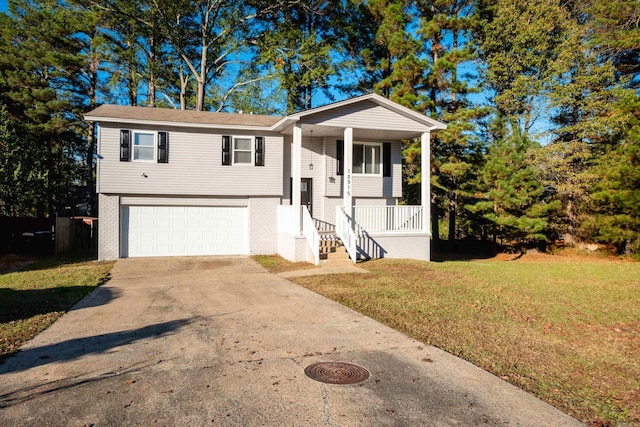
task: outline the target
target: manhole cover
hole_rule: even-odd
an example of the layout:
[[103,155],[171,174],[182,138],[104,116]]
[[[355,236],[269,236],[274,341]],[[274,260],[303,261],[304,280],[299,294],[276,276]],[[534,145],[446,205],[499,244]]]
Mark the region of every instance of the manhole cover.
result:
[[331,384],[353,384],[365,381],[370,375],[368,371],[364,368],[353,364],[340,362],[321,362],[307,366],[304,371],[307,376],[312,379],[321,382]]

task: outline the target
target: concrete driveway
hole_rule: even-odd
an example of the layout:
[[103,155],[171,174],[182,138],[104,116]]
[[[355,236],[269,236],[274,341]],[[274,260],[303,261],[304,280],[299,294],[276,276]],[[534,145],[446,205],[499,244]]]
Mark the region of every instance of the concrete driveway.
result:
[[[476,367],[435,348],[423,344],[264,270],[249,258],[194,257],[183,258],[127,259],[117,261],[110,280],[0,366],[0,424],[4,426],[95,426],[116,425],[201,426],[208,425],[249,426],[277,425],[290,426],[577,426],[582,424],[539,400]],[[304,368],[314,363],[329,361],[351,362],[367,369],[371,375],[367,381],[351,385],[325,384],[305,377]]]

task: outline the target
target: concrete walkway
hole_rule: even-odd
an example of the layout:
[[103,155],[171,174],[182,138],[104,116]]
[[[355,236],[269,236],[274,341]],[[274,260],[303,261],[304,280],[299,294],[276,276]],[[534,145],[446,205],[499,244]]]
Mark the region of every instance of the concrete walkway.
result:
[[333,274],[346,274],[359,273],[361,274],[368,273],[368,270],[360,268],[353,264],[321,264],[318,266],[305,269],[282,272],[277,274],[279,277],[287,278],[322,275]]
[[[207,425],[250,426],[580,426],[577,421],[524,392],[474,366],[433,347],[423,344],[268,272],[248,258],[198,258],[125,259],[117,262],[110,280],[0,366],[0,425],[7,426],[108,426],[116,425],[201,426]],[[306,378],[304,367],[323,361],[351,362],[367,369],[371,375],[367,381],[352,385],[329,385]]]

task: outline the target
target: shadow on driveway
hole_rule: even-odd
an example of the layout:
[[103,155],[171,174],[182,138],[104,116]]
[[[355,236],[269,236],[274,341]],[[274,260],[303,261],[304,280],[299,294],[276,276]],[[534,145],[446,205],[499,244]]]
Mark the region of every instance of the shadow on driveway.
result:
[[169,321],[136,329],[68,340],[53,344],[39,347],[23,349],[0,365],[0,374],[23,371],[32,368],[56,362],[73,360],[87,355],[103,353],[111,349],[149,338],[157,338],[174,332],[194,321],[195,318]]

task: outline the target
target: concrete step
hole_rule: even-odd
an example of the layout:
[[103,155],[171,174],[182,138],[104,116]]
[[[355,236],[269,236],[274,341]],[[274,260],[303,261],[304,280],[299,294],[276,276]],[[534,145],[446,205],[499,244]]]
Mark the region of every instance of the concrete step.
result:
[[329,253],[338,252],[344,250],[344,246],[340,243],[336,244],[323,244],[321,243],[319,248],[321,253]]
[[320,262],[320,266],[352,266],[353,264],[350,259],[343,259],[339,260],[331,259],[321,259]]
[[320,253],[320,263],[326,265],[349,265],[353,263],[345,249],[342,246],[331,252]]

